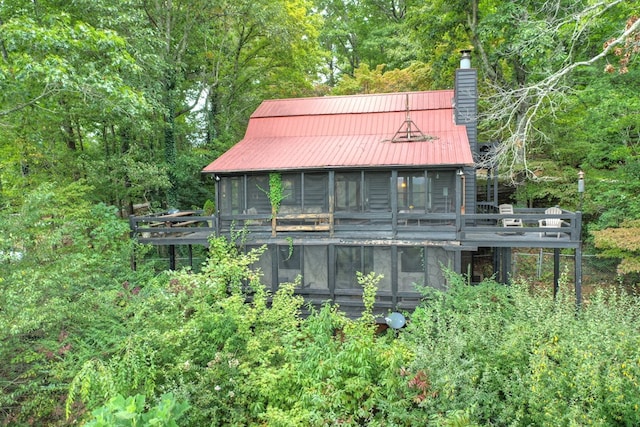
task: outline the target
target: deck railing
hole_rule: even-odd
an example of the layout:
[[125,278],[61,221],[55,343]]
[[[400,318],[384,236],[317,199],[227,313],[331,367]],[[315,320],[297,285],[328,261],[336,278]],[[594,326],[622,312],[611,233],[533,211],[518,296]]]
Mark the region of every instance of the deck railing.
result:
[[[547,214],[544,209],[527,208],[515,209],[513,214],[470,214],[462,215],[458,230],[458,240],[491,240],[496,238],[496,234],[500,236],[520,236],[537,237],[545,239],[551,237],[576,242],[581,241],[582,213],[563,210],[558,214]],[[504,226],[503,219],[519,219],[523,227]],[[542,226],[551,219],[559,219],[559,226]]]
[[179,211],[168,213],[153,214],[142,216],[135,216],[131,215],[129,218],[130,228],[132,236],[145,238],[167,236],[178,236],[185,233],[195,232],[196,227],[198,232],[205,232],[215,233],[217,229],[217,217],[204,215],[202,211]]
[[[310,213],[277,215],[274,221],[269,214],[225,216],[218,217],[204,215],[202,211],[183,211],[143,216],[130,216],[131,235],[143,240],[151,240],[160,245],[162,238],[176,238],[197,232],[201,236],[216,234],[228,234],[233,230],[247,229],[251,233],[267,236],[286,236],[290,233],[301,233],[311,235],[322,233],[338,237],[365,233],[387,235],[392,237],[483,242],[491,242],[503,236],[512,238],[548,240],[554,238],[567,242],[579,242],[581,238],[582,213],[562,210],[560,214],[546,214],[544,209],[515,209],[513,214],[481,213],[472,214],[450,213],[433,213],[413,211],[406,212],[358,213]],[[521,219],[522,227],[503,227],[503,219]],[[559,219],[561,225],[557,227],[542,227],[540,220]]]

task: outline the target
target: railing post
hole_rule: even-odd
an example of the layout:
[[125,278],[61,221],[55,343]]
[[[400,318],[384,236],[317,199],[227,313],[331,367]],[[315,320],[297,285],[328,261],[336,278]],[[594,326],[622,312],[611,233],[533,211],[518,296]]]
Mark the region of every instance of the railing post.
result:
[[133,214],[129,215],[130,235],[130,237],[134,237],[137,231],[137,223]]
[[576,305],[579,309],[582,304],[582,238],[581,234],[582,220],[582,212],[577,210],[576,215],[576,227],[575,227],[577,235],[578,245],[576,248],[575,253],[574,267],[575,271],[574,273]]
[[572,235],[572,240],[575,241],[581,241],[581,237],[582,217],[582,212],[578,210],[575,214],[575,225],[572,231],[572,234],[575,233],[578,235]]
[[328,192],[328,201],[329,223],[330,229],[329,231],[330,237],[333,237],[335,228],[334,229],[335,221],[335,171],[329,171],[328,178],[329,191]]
[[576,305],[578,309],[582,304],[582,245],[581,241],[575,251],[575,258],[574,263],[575,273],[575,291]]

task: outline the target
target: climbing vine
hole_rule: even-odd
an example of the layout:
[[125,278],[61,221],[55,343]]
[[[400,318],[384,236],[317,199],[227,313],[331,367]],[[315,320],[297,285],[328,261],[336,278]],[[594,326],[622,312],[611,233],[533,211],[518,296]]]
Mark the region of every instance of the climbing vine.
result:
[[277,214],[279,210],[281,203],[286,197],[283,186],[282,182],[282,178],[281,174],[277,173],[269,173],[269,190],[268,195],[272,208],[273,214]]
[[288,260],[292,257],[294,249],[294,245],[293,238],[289,236],[285,238],[288,244],[288,255],[287,260]]

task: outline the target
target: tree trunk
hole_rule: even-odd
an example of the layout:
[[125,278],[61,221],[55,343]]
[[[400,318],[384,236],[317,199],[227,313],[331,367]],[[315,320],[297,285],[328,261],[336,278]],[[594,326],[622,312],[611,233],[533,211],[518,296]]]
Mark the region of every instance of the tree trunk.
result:
[[175,111],[174,90],[176,85],[175,76],[172,71],[169,71],[165,81],[165,105],[166,111],[165,115],[164,140],[165,161],[168,168],[168,177],[171,184],[167,191],[166,200],[168,208],[176,208],[178,203],[178,197],[177,180],[175,168],[176,168],[177,151],[175,135]]

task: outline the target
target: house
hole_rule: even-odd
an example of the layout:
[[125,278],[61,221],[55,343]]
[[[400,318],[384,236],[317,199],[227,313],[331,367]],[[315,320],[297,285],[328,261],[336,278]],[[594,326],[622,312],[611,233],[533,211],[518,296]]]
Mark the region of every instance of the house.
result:
[[[168,233],[141,241],[154,244],[206,244],[206,234],[230,235],[244,229],[246,249],[268,245],[259,263],[265,285],[275,290],[280,283],[302,279],[297,292],[314,304],[331,299],[347,312],[357,314],[362,309],[361,288],[357,282],[356,272],[383,274],[377,297],[377,311],[412,309],[421,297],[415,284],[444,289],[446,282],[443,267],[482,279],[478,266],[479,254],[489,253],[490,273],[508,281],[511,247],[553,247],[557,254],[561,248],[573,248],[580,255],[580,214],[563,210],[553,218],[563,220],[563,230],[555,229],[558,238],[547,238],[538,225],[545,212],[527,210],[511,213],[530,226],[514,231],[501,227],[505,216],[497,212],[497,200],[488,193],[479,204],[474,160],[479,154],[477,138],[477,72],[469,66],[468,52],[464,52],[453,90],[273,100],[264,101],[252,115],[244,138],[201,171],[213,178],[216,190],[214,225],[208,232],[183,233],[167,241],[175,227],[162,229]],[[145,229],[139,226],[159,218],[132,219],[132,230],[142,236]],[[576,262],[576,294],[579,298],[581,266]]]

